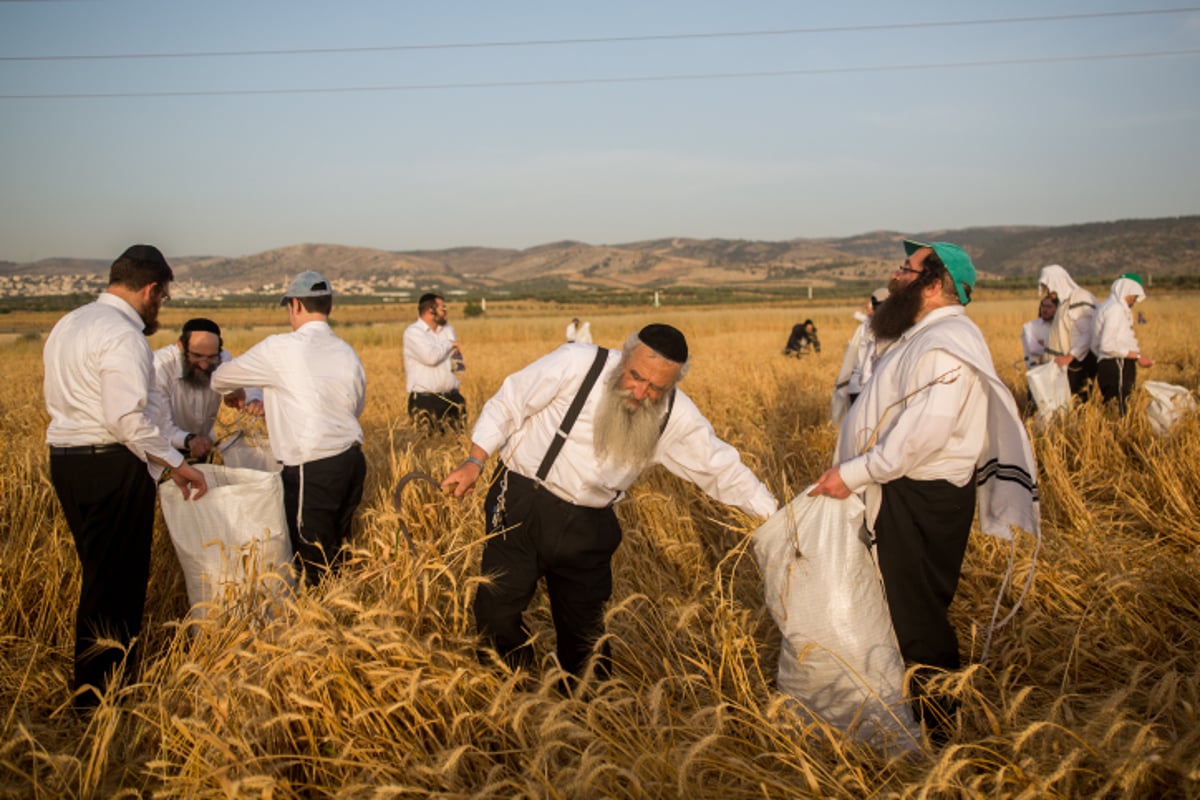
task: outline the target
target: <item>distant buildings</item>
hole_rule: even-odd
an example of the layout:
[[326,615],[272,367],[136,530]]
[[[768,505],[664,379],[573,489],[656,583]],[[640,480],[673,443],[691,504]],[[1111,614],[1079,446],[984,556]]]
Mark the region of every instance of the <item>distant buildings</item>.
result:
[[[97,274],[84,275],[26,275],[0,276],[0,297],[27,297],[81,294],[97,294],[107,287],[107,275]],[[268,295],[282,293],[285,283],[229,288],[212,287],[195,281],[184,280],[172,283],[171,294],[173,298],[181,300],[217,300],[248,295]],[[373,276],[365,280],[335,280],[335,290],[341,295],[377,296],[384,300],[394,302],[408,299],[411,285],[397,289],[397,280],[394,276],[385,279]]]

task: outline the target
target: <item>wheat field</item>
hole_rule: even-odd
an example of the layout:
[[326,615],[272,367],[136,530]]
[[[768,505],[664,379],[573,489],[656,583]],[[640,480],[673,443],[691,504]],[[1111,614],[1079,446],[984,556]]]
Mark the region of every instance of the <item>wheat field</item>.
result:
[[[964,709],[949,744],[900,757],[884,755],[798,713],[773,687],[779,644],[747,537],[758,521],[717,503],[660,469],[646,473],[619,509],[626,537],[614,560],[614,596],[607,622],[615,660],[612,680],[587,685],[587,700],[558,693],[548,607],[539,593],[528,614],[542,663],[535,675],[516,674],[478,657],[470,610],[481,549],[481,496],[457,503],[416,482],[393,507],[396,481],[414,470],[445,476],[467,454],[467,434],[422,438],[407,422],[400,343],[410,310],[379,306],[334,309],[334,326],[359,351],[369,378],[363,423],[369,474],[351,561],[337,578],[291,597],[275,615],[231,614],[187,623],[183,577],[160,519],[157,527],[141,668],[86,721],[74,717],[68,691],[79,566],[48,477],[40,351],[55,315],[11,314],[3,321],[19,334],[0,343],[0,798],[291,798],[346,797],[713,798],[1200,797],[1200,421],[1190,417],[1165,438],[1150,433],[1139,400],[1125,420],[1092,403],[1033,436],[1040,469],[1044,540],[1034,567],[1032,541],[1017,542],[1013,586],[1034,580],[1015,619],[995,634],[987,664],[979,663],[983,640],[1011,553],[1006,543],[974,533],[952,614],[968,666],[944,680]],[[652,320],[672,323],[688,334],[695,365],[682,386],[783,503],[826,468],[837,434],[828,420],[831,385],[855,322],[849,304],[588,310],[597,343],[617,347],[628,332]],[[575,308],[492,303],[486,316],[463,320],[460,302],[450,308],[466,357],[463,392],[475,413],[506,375],[557,345]],[[1191,326],[1193,299],[1152,294],[1138,336],[1157,364],[1138,377],[1198,387],[1200,356]],[[1018,327],[1037,310],[1033,295],[977,301],[968,310],[987,335],[1000,375],[1023,398]],[[283,310],[214,312],[235,355],[287,323]],[[790,325],[810,316],[820,331],[824,352],[796,360],[780,356]],[[189,312],[169,308],[153,346],[167,344]],[[410,551],[399,531],[403,523],[416,543]],[[1006,589],[1001,607],[1011,607],[1017,590]]]

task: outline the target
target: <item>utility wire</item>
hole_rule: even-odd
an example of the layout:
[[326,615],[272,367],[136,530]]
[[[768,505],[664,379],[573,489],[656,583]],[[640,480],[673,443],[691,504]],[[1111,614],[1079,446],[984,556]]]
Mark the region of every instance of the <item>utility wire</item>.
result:
[[105,99],[120,98],[243,96],[426,91],[645,83],[781,77],[880,72],[894,72],[941,69],[1028,65],[1200,55],[1200,49],[1099,54],[1091,55],[897,65],[819,68],[788,70],[590,78],[529,80],[340,87],[273,89],[165,91],[0,95],[0,100]]
[[1049,22],[1191,13],[1200,11],[1200,7],[1175,8],[965,20],[879,24],[722,32],[659,34],[598,37],[401,45],[365,47],[272,49],[253,50],[106,54],[69,54],[22,56],[0,56],[0,62],[65,61],[137,59],[164,59],[359,53],[461,49],[506,48],[595,44],[783,36],[996,25]]

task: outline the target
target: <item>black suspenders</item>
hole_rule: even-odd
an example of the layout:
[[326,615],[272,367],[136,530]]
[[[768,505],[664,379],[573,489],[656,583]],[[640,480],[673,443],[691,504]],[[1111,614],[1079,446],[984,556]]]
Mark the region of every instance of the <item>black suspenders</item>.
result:
[[[563,446],[584,404],[606,363],[609,351],[601,346],[571,405],[565,415],[537,471],[534,485],[539,485],[544,481]],[[669,396],[667,411],[660,424],[659,431],[660,436],[665,429],[670,417],[675,401],[675,388],[673,387]]]
[[537,471],[535,483],[540,485],[547,476],[597,379],[604,368],[608,355],[608,349],[598,346],[596,356],[580,388],[562,421]]

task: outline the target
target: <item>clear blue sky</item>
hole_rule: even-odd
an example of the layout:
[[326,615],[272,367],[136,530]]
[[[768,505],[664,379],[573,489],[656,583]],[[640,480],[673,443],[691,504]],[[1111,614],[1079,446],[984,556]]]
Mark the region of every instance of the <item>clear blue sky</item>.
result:
[[[112,258],[129,243],[147,240],[171,255],[242,255],[309,241],[402,250],[472,245],[522,248],[566,238],[607,245],[670,236],[781,239],[1008,224],[1045,225],[1200,213],[1200,12],[948,26],[939,23],[1185,8],[1165,0],[1050,0],[809,3],[796,0],[543,2],[315,0],[0,0],[0,259],[26,261],[55,256]],[[166,58],[46,59],[50,57],[264,51],[328,50],[332,52]],[[555,44],[416,48],[536,40]],[[810,31],[751,36],[690,36],[797,29]],[[1093,59],[1089,57],[1170,51],[1183,55]]]

